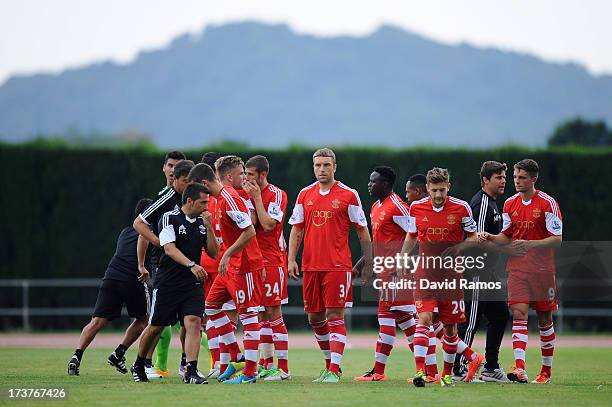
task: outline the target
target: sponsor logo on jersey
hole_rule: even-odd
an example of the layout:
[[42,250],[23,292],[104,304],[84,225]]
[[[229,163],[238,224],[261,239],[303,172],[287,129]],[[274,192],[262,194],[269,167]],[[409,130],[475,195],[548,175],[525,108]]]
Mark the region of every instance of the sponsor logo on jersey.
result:
[[333,211],[315,210],[313,210],[312,213],[312,224],[318,227],[324,225],[327,221],[329,219],[333,218]]
[[309,200],[306,204],[306,206],[311,206],[313,205],[313,201],[311,200]]
[[186,229],[184,225],[180,225],[178,230],[179,234],[183,234],[186,235],[187,233],[186,234]]
[[426,216],[422,218],[423,223],[424,222],[428,222],[428,218]]
[[535,226],[534,222],[532,221],[522,220],[516,222],[516,226],[521,229],[526,229],[527,231],[532,230]]
[[518,217],[518,213],[519,212],[515,211],[512,213],[512,217]]
[[427,235],[442,236],[442,237],[446,236],[450,234],[450,230],[448,228],[434,227],[431,227],[427,228]]

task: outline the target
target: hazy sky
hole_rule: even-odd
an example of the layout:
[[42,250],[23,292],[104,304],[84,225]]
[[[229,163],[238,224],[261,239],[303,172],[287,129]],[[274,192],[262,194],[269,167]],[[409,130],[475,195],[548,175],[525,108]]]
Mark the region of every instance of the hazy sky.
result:
[[101,60],[129,62],[140,50],[163,47],[175,37],[185,32],[200,33],[206,25],[247,20],[288,23],[295,31],[323,36],[342,34],[366,35],[384,23],[394,24],[446,43],[467,42],[478,46],[495,47],[531,53],[549,61],[576,62],[587,67],[593,73],[612,73],[612,1],[600,0],[567,1],[561,0],[434,0],[420,1],[298,0],[196,0],[173,1],[147,0],[0,0],[0,84],[14,73],[55,72]]

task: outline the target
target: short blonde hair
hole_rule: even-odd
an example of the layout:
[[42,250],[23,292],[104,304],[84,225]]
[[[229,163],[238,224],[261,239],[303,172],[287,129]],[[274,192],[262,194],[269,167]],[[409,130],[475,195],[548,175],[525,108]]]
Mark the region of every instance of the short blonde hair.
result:
[[233,155],[228,155],[220,158],[216,160],[215,164],[215,168],[218,175],[220,179],[222,179],[237,166],[241,166],[244,167],[244,163],[240,157]]
[[428,184],[449,183],[450,181],[450,174],[448,170],[443,168],[435,167],[428,171],[426,176]]
[[313,162],[316,157],[331,157],[334,164],[336,164],[336,157],[334,151],[329,148],[322,148],[317,150],[316,150],[313,155]]

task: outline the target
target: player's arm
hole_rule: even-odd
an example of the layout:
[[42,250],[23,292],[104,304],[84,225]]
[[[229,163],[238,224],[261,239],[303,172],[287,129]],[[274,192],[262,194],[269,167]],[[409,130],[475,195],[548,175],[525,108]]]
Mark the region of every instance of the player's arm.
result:
[[208,256],[214,259],[216,259],[218,255],[219,251],[219,245],[213,231],[212,216],[210,212],[206,211],[202,215],[203,222],[206,229],[206,240],[207,244],[205,249]]
[[[177,263],[185,267],[189,267],[192,260],[188,259],[176,246],[174,242],[170,242],[163,245],[164,253]],[[207,272],[197,263],[196,263],[188,269],[200,280],[204,280],[207,276]]]
[[361,275],[364,283],[367,283],[371,277],[373,273],[373,266],[371,238],[367,226],[356,228],[356,232],[359,240],[361,248],[362,256],[364,263]]
[[138,269],[141,275],[137,278],[139,282],[145,282],[149,280],[150,276],[149,272],[145,266],[146,255],[149,245],[149,241],[141,235],[138,236],[136,252],[137,252]]
[[[207,275],[206,271],[196,262],[186,257],[176,246],[176,235],[173,224],[170,222],[168,214],[166,214],[159,220],[160,234],[159,239],[165,254],[178,264],[189,268],[191,272],[195,275],[198,280],[202,280],[206,279]],[[191,262],[195,262],[195,264],[190,267]]]
[[300,226],[294,225],[291,230],[290,234],[288,252],[288,273],[291,278],[295,279],[299,279],[299,267],[296,260],[298,250],[302,242],[304,235],[304,227]]
[[148,224],[144,221],[140,215],[136,217],[133,223],[133,227],[137,232],[151,243],[157,247],[161,247],[159,238],[155,235]]
[[414,249],[417,243],[417,235],[412,233],[407,233],[403,243],[402,246],[400,254],[402,256],[405,254],[410,255],[410,254]]
[[561,246],[562,242],[562,235],[555,235],[539,240],[518,240],[512,243],[516,243],[517,245],[522,244],[528,249],[537,248],[555,248]]
[[222,275],[226,272],[227,266],[231,257],[238,252],[247,246],[250,241],[255,237],[256,233],[252,223],[246,227],[242,229],[242,232],[239,237],[224,253],[220,261],[219,266],[219,274]]
[[545,215],[546,229],[549,235],[548,237],[538,240],[518,240],[512,243],[518,246],[523,245],[526,249],[539,248],[555,248],[561,246],[562,242],[562,227],[563,225],[560,211],[559,210],[556,201],[554,207],[549,206],[546,210]]
[[262,227],[265,232],[273,231],[279,222],[279,221],[271,217],[265,207],[261,194],[261,190],[255,182],[245,181],[243,188],[248,192],[251,197],[251,200],[254,206],[256,215],[256,219]]

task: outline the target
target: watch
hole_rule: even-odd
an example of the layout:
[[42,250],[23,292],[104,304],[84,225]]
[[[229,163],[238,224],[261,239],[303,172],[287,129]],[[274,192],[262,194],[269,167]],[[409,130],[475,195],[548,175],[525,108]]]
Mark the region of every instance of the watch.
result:
[[195,261],[190,261],[187,266],[190,269],[194,266],[196,265]]

